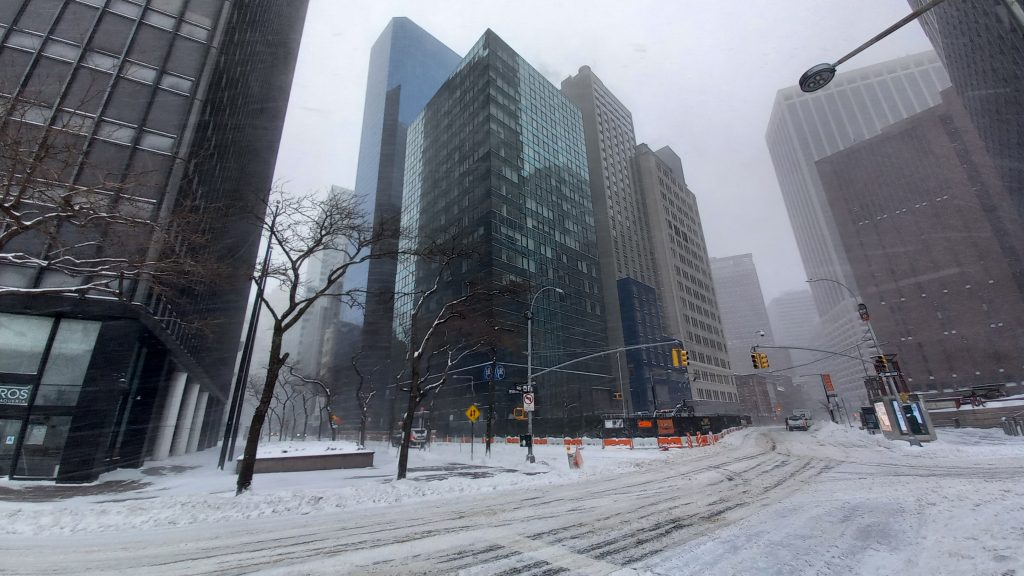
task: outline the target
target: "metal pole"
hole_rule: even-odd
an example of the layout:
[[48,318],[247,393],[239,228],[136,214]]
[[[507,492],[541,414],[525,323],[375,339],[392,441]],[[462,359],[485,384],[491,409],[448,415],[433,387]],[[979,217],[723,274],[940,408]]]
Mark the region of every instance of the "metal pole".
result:
[[[534,390],[533,386],[532,365],[532,334],[533,312],[533,304],[540,293],[539,291],[531,302],[527,316],[528,324],[528,367],[527,382],[529,390]],[[528,447],[527,460],[530,463],[534,463],[535,459],[532,448],[532,434],[533,432],[532,419],[533,410],[527,411],[528,424],[528,428],[527,432],[528,436],[527,449]]]
[[856,55],[920,16],[924,13],[932,9],[946,0],[931,0],[931,1],[913,11],[906,16],[842,57],[833,64],[833,67],[837,67]]
[[[552,289],[559,293],[564,293],[564,291],[554,286],[544,286],[533,296],[526,316],[528,321],[528,375],[527,382],[533,394],[537,394],[534,388],[532,364],[532,338],[533,308],[537,298],[547,289]],[[530,439],[528,446],[527,462],[535,463],[535,458],[533,452],[533,427],[532,423],[533,417],[533,410],[527,412],[528,424],[528,435]],[[536,407],[536,399],[533,406]]]
[[[239,422],[238,422],[244,397],[244,384],[247,379],[258,321],[260,311],[262,307],[262,297],[266,282],[272,248],[272,236],[268,233],[268,241],[260,274],[257,283],[257,289],[242,352],[225,427],[224,437],[218,461],[218,468],[223,469],[225,461],[230,461],[233,455]],[[279,205],[275,203],[269,230],[274,230]]]

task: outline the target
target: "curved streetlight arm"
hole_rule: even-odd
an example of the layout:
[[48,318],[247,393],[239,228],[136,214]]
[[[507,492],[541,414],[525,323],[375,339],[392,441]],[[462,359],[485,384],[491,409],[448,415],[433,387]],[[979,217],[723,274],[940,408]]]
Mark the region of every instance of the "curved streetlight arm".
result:
[[839,59],[834,63],[824,63],[816,65],[807,70],[799,79],[798,84],[801,90],[806,93],[815,92],[823,88],[833,80],[837,72],[837,67],[908,23],[916,19],[926,12],[932,9],[946,0],[931,0],[909,14]]
[[833,279],[827,278],[818,278],[816,279],[809,279],[805,281],[806,283],[825,282],[830,282],[838,285],[842,287],[856,300],[860,301],[860,297],[854,293],[852,289],[845,284],[839,281]]
[[853,57],[892,33],[934,8],[946,0],[931,0],[931,1],[914,10],[906,16],[884,30],[833,63],[833,67],[837,67],[844,63]]

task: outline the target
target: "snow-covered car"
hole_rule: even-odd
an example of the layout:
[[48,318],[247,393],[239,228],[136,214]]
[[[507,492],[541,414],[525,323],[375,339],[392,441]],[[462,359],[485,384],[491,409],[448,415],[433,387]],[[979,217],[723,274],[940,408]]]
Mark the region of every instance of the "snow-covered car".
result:
[[801,414],[795,414],[786,418],[786,426],[788,431],[799,430],[807,431],[810,427],[811,423],[810,419],[806,416]]

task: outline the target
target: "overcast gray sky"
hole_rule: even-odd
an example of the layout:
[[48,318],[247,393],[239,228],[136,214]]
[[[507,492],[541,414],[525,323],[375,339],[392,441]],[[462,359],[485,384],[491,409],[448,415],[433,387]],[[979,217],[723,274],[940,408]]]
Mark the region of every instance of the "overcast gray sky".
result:
[[[767,301],[785,290],[803,288],[805,277],[764,137],[776,91],[793,84],[809,65],[837,59],[910,11],[906,0],[546,0],[490,1],[472,0],[311,0],[277,168],[277,180],[293,191],[324,190],[332,184],[354,186],[370,47],[392,16],[407,16],[458,53],[464,55],[487,28],[491,28],[555,85],[586,63],[633,113],[638,141],[656,148],[668,144],[682,157],[688,183],[697,196],[711,257],[753,252]],[[846,70],[929,49],[930,45],[915,22],[852,60]]]

